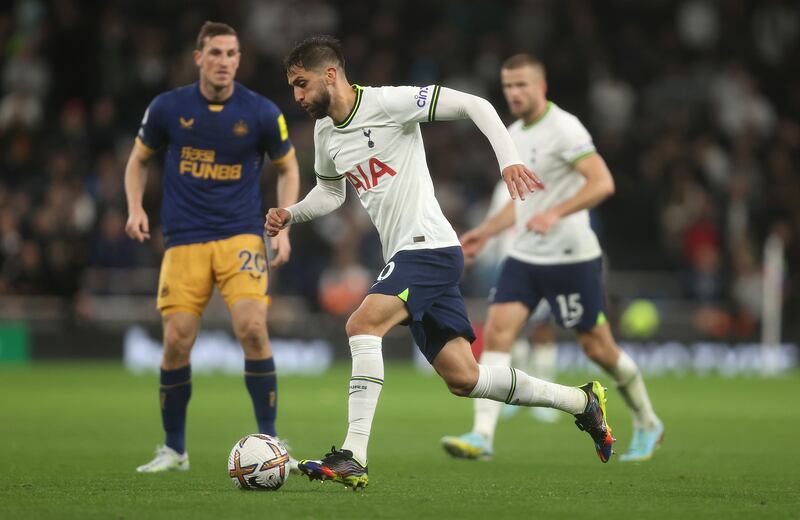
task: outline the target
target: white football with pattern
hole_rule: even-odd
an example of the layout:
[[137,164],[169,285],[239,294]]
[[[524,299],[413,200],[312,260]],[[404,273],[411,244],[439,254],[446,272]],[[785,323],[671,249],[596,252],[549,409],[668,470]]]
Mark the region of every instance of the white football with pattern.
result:
[[289,474],[289,456],[287,450],[276,438],[263,434],[251,434],[242,438],[233,446],[228,459],[228,472],[231,479],[238,488],[246,490],[277,490],[284,484]]

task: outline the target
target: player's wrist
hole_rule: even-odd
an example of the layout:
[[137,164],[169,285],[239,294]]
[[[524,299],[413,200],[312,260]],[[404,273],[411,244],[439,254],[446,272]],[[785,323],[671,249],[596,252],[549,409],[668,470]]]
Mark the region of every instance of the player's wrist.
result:
[[491,238],[495,233],[493,226],[489,223],[485,223],[475,228],[475,233],[477,234],[478,238],[485,239]]
[[560,220],[566,213],[566,209],[559,206],[552,208],[548,211],[556,220]]

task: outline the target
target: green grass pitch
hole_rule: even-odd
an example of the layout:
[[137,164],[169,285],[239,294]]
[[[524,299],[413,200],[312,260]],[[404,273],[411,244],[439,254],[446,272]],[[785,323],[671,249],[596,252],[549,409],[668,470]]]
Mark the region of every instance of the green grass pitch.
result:
[[[525,412],[499,425],[493,462],[452,461],[437,445],[441,435],[464,433],[471,425],[471,402],[451,396],[437,377],[419,374],[406,364],[387,365],[386,381],[373,428],[370,455],[370,486],[357,494],[336,484],[313,482],[293,475],[279,492],[243,492],[234,488],[226,473],[226,458],[234,442],[255,427],[242,378],[222,375],[195,375],[188,421],[187,443],[193,468],[189,472],[139,476],[133,468],[147,461],[161,438],[155,375],[131,375],[116,364],[52,363],[0,370],[0,518],[294,518],[413,518],[503,519],[508,518],[798,518],[800,507],[800,455],[798,449],[800,372],[776,379],[671,377],[650,378],[651,396],[666,425],[666,441],[652,461],[638,464],[600,463],[587,435],[577,430],[567,415],[554,425],[536,423]],[[349,367],[341,364],[322,377],[281,377],[279,433],[290,440],[296,457],[317,457],[343,440],[346,424],[346,395]],[[630,421],[618,394],[609,384],[609,415],[621,452],[630,438]],[[579,385],[588,378],[564,374],[561,382]]]

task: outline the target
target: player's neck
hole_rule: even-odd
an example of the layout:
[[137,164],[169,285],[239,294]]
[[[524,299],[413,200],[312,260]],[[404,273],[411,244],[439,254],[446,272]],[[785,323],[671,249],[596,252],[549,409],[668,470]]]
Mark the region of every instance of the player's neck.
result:
[[549,106],[549,103],[545,98],[542,103],[540,103],[536,110],[534,110],[527,114],[523,115],[522,121],[525,126],[528,126],[537,122],[542,118],[547,111]]
[[233,81],[228,85],[219,89],[207,82],[205,82],[201,79],[199,83],[199,88],[202,95],[207,101],[221,103],[225,101],[233,95],[235,85]]
[[329,115],[336,124],[340,124],[346,119],[353,109],[357,97],[355,89],[348,84],[344,84],[347,86],[334,91],[329,108]]

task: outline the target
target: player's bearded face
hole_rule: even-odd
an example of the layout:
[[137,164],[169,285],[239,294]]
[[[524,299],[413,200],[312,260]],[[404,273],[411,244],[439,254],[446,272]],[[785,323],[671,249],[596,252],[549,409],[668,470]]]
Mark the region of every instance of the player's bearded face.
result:
[[328,89],[325,76],[315,71],[310,71],[299,66],[292,66],[287,72],[287,77],[288,83],[292,86],[295,100],[299,104],[315,119],[321,119],[327,116],[331,102],[331,95]]
[[325,86],[323,81],[321,79],[319,82],[318,88],[314,94],[306,98],[303,107],[314,119],[322,119],[328,115],[328,111],[331,101],[331,97],[329,92]]

